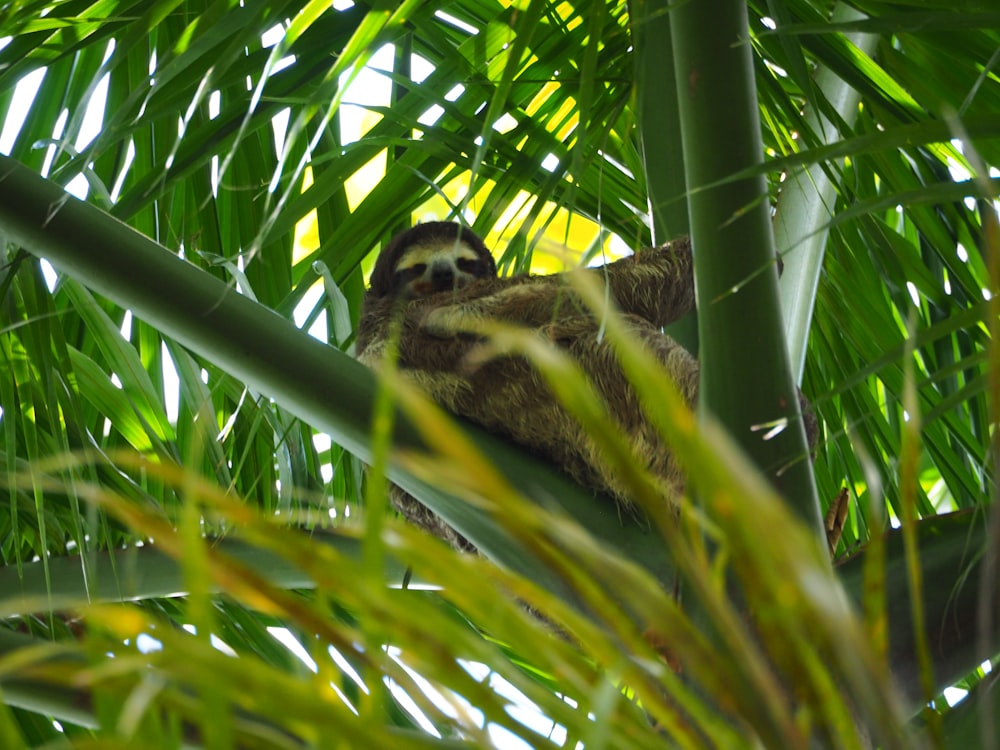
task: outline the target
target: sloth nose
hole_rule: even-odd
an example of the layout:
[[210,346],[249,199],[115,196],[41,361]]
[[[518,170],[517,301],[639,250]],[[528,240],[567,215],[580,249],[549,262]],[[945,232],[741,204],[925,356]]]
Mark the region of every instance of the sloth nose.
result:
[[440,291],[450,289],[454,286],[454,274],[453,269],[450,264],[442,263],[433,265],[430,278],[431,284],[435,291]]

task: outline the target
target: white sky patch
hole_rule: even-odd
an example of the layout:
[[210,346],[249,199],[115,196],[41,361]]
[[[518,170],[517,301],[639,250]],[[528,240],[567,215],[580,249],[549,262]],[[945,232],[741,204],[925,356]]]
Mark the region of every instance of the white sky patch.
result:
[[276,62],[271,69],[269,75],[273,75],[294,64],[295,60],[295,55],[287,55]]
[[423,113],[418,119],[419,123],[426,126],[431,126],[435,124],[446,111],[440,105],[434,104]]
[[176,425],[179,414],[179,378],[174,361],[165,343],[161,341],[161,354],[164,383],[173,383],[175,386],[165,390],[164,396],[166,416],[170,424]]
[[124,186],[124,183],[128,175],[135,157],[136,150],[134,140],[130,139],[127,145],[125,159],[110,193],[112,202],[117,202]]
[[328,646],[328,652],[331,658],[339,669],[361,689],[366,694],[370,694],[370,690],[365,684],[360,676],[348,661],[339,651],[332,646]]
[[376,69],[391,70],[393,64],[394,52],[392,45],[385,45],[372,56],[368,67],[361,71],[348,86],[349,73],[344,73],[340,78],[340,85],[345,88],[340,109],[341,140],[345,145],[357,141],[363,133],[366,124],[367,106],[376,105],[387,105],[391,98],[391,80]]
[[[228,656],[237,657],[238,655],[228,644],[214,634],[210,634],[209,639],[211,644],[215,649]],[[197,635],[197,628],[193,625],[189,623],[185,623],[181,625],[183,630],[193,635]]]
[[123,316],[122,323],[120,329],[121,334],[125,340],[131,340],[132,322],[132,315],[130,310],[126,310]]
[[263,47],[268,48],[272,47],[279,43],[284,36],[285,32],[283,25],[277,24],[262,34],[261,39],[261,43]]
[[466,32],[473,36],[478,35],[479,31],[477,28],[472,26],[453,16],[442,11],[439,10],[435,12],[435,16],[440,20]]
[[[548,738],[558,745],[564,744],[567,734],[565,727],[558,725],[552,720],[547,717],[533,704],[525,705],[514,703],[507,707],[507,713],[514,719],[524,726],[544,737]],[[511,736],[509,732],[503,728],[495,725],[490,725],[489,730],[492,737],[495,730],[510,738],[511,743],[510,747],[520,746],[531,747],[525,743]]]
[[145,633],[140,633],[136,638],[136,648],[143,654],[162,650],[163,646],[162,642]]
[[427,733],[436,738],[441,738],[440,734],[415,702],[398,684],[391,680],[386,679],[386,686],[400,705],[421,728]]
[[89,192],[89,185],[86,179],[82,174],[78,174],[67,183],[65,187],[65,191],[81,200],[86,200]]
[[765,61],[766,67],[776,74],[778,77],[787,78],[788,74],[785,69],[769,61]]
[[[964,700],[968,697],[969,691],[965,689],[952,686],[944,689],[943,693],[944,697],[947,702],[949,707],[953,707]],[[989,661],[985,661],[981,666],[985,674],[989,674],[991,670],[991,665]]]
[[453,694],[447,696],[435,687],[432,683],[415,671],[403,664],[404,668],[424,695],[446,716],[453,719],[458,719],[462,718],[467,722],[477,726],[482,726],[483,716],[481,712],[475,708],[465,699]]
[[[486,682],[493,691],[510,701],[506,710],[509,715],[525,727],[542,736],[550,738],[558,744],[564,743],[567,735],[565,728],[556,724],[548,717],[544,715],[538,706],[507,680],[494,672],[489,666],[481,663],[458,660],[459,664],[477,681]],[[491,738],[502,748],[530,748],[528,744],[505,729],[491,724],[488,728]],[[577,705],[573,700],[564,698],[569,705],[573,706]]]
[[[21,128],[45,74],[44,68],[32,72],[21,79],[16,86],[13,101],[19,103],[9,111],[0,136],[0,152],[9,155],[17,135]],[[110,75],[105,73],[90,95],[73,146],[77,151],[84,149],[97,135],[103,127]],[[85,200],[90,188],[85,178],[78,174],[65,186],[68,193]],[[51,138],[57,141],[62,138],[68,119],[68,112],[64,109],[57,119]],[[48,144],[41,174],[48,177],[56,154],[56,144]],[[112,39],[106,49],[104,60],[109,58],[116,46]]]
[[218,90],[214,90],[209,94],[208,101],[208,110],[209,118],[213,119],[217,118],[221,111],[221,92]]
[[210,638],[210,643],[215,649],[229,656],[236,657],[237,653],[226,643],[215,635],[211,633]]
[[[412,54],[410,64],[410,77],[413,82],[419,84],[423,82],[430,74],[434,72],[434,66],[426,59],[416,54]],[[457,88],[462,88],[457,84],[449,93],[453,92]],[[453,101],[453,99],[448,100]]]
[[284,108],[272,117],[271,124],[274,137],[276,151],[280,154],[283,150],[290,118],[290,108]]
[[[311,311],[318,303],[324,292],[323,286],[320,281],[310,286],[293,311],[293,318],[296,326],[301,329],[305,324]],[[327,315],[319,315],[308,330],[309,335],[324,343],[328,342]]]
[[291,633],[287,628],[270,626],[267,629],[268,633],[282,644],[310,670],[314,673],[318,673],[318,665],[301,644]]
[[629,256],[634,254],[634,250],[622,239],[616,234],[610,234],[607,250],[602,247],[588,263],[588,267],[596,267],[601,266],[610,261]]
[[21,102],[21,106],[13,107],[9,109],[0,134],[0,153],[10,155],[16,138],[24,123],[31,103],[34,99],[46,73],[45,69],[36,69],[19,80],[15,87],[12,98],[12,102]]
[[[299,640],[286,628],[272,626],[267,628],[268,633],[281,643],[313,673],[318,675],[318,665]],[[328,651],[332,659],[343,674],[356,683],[363,692],[369,693],[368,689],[351,666],[336,649],[330,647]],[[342,702],[357,715],[357,709],[337,684],[329,683],[329,686]]]
[[532,746],[506,728],[495,724],[490,724],[487,729],[489,735],[495,746],[507,750],[532,750]]
[[559,166],[559,158],[552,154],[548,154],[543,160],[541,164],[542,168],[549,172],[554,172]]
[[624,175],[630,179],[635,179],[635,176],[627,166],[613,158],[604,151],[599,150],[598,153],[604,161],[614,167]]
[[[955,182],[968,182],[974,177],[965,165],[959,163],[953,159],[948,158],[948,167],[950,175]],[[974,211],[976,207],[976,199],[970,196],[964,197],[964,203],[969,210]],[[951,143],[956,150],[964,154],[965,150],[963,141],[959,139],[952,139]]]
[[916,286],[913,282],[907,281],[906,284],[907,290],[915,306],[920,306],[920,298],[918,290]]
[[40,259],[39,261],[41,271],[47,287],[50,292],[54,292],[58,279],[58,274],[52,265],[46,259]]
[[110,74],[105,74],[100,80],[87,105],[74,146],[79,151],[85,149],[95,138],[103,126],[110,78]]
[[954,687],[947,687],[943,692],[945,699],[950,707],[952,707],[963,700],[968,694],[966,690]]
[[[972,176],[967,167],[949,158],[948,163],[948,169],[954,181],[959,182],[970,180]],[[951,145],[958,151],[964,154],[964,143],[959,139],[951,139]]]
[[494,130],[501,134],[507,133],[517,127],[518,123],[516,119],[508,113],[504,113],[493,125]]
[[[320,474],[321,480],[325,483],[332,481],[334,474],[334,466],[330,463],[325,463],[320,466]],[[331,506],[328,510],[328,517],[332,519],[337,519],[337,512],[335,507]]]
[[[41,170],[41,174],[47,177],[50,173],[56,153],[56,145],[50,142],[45,148],[46,151]],[[52,139],[57,140],[61,138],[66,124],[68,120],[68,111],[64,108],[58,116],[53,128]]]

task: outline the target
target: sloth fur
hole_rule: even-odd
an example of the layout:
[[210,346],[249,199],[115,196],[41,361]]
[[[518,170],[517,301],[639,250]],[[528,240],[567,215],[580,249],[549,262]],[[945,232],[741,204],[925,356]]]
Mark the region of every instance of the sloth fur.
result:
[[[630,501],[624,486],[601,459],[599,451],[580,425],[563,410],[541,377],[523,356],[500,355],[471,365],[469,356],[483,341],[468,332],[476,321],[493,320],[534,329],[578,361],[669,499],[683,491],[684,480],[678,465],[642,412],[636,396],[620,368],[611,346],[599,334],[600,323],[585,309],[562,275],[497,278],[495,263],[480,239],[470,230],[446,221],[418,225],[396,237],[379,256],[363,304],[356,345],[359,360],[377,370],[393,324],[399,323],[399,369],[442,407],[522,446],[560,468],[582,486],[611,496],[627,507]],[[694,308],[693,260],[686,237],[591,270],[605,285],[631,331],[660,360],[691,407],[696,401],[700,365],[684,348],[660,330]],[[473,545],[399,487],[393,487],[390,500],[406,518],[462,550]]]

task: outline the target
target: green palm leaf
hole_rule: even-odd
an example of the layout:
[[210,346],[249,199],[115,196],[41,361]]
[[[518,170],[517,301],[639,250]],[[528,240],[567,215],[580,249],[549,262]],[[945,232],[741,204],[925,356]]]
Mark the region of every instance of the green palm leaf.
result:
[[[18,2],[0,11],[0,629],[4,745],[863,747],[862,723],[882,746],[990,745],[975,728],[991,707],[968,700],[951,711],[941,693],[952,684],[976,694],[988,689],[982,664],[995,658],[996,622],[983,631],[994,538],[1000,18],[989,2],[856,2],[829,15],[826,3],[262,3]],[[348,353],[372,252],[394,232],[427,214],[464,214],[496,248],[503,269],[528,269],[546,250],[568,246],[588,259],[689,231],[698,251],[700,348],[712,371],[758,370],[732,387],[745,390],[728,405],[729,385],[704,399],[737,438],[746,419],[734,406],[758,398],[776,377],[789,385],[800,375],[823,429],[814,464],[815,494],[824,506],[844,485],[852,502],[840,553],[864,548],[831,572],[810,533],[802,532],[787,509],[815,518],[813,479],[802,461],[784,502],[709,422],[683,439],[703,508],[681,525],[623,522],[607,499],[590,497],[549,468],[475,429],[454,426],[394,387],[399,402],[391,431],[372,425],[380,386]],[[489,560],[458,555],[366,505],[361,463],[393,446],[384,469],[487,553]],[[735,18],[739,38],[721,43],[741,61],[724,67],[708,122],[681,137],[679,101],[708,79],[686,67],[670,31],[695,49],[709,49],[706,9],[716,32]],[[775,305],[762,328],[789,364],[730,323],[718,323],[715,297],[734,302],[735,318]],[[684,414],[665,405],[662,377],[636,364],[636,386],[669,433]],[[757,297],[749,278],[769,274],[777,250],[784,257],[780,310],[775,286]],[[735,116],[721,112],[735,82],[755,92]],[[728,126],[759,143],[737,160]],[[309,656],[304,661],[274,636],[288,632]],[[748,211],[754,228],[725,239]],[[753,194],[726,204],[721,196],[755,185]],[[924,632],[914,631],[914,602],[922,604]],[[729,579],[753,622],[726,594]]]

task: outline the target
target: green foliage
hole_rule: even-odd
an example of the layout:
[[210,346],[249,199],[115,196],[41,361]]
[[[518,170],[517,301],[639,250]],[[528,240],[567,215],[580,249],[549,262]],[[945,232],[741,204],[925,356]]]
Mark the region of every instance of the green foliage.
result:
[[[952,683],[980,694],[990,685],[979,665],[996,657],[996,628],[977,634],[977,611],[990,605],[995,530],[987,522],[995,487],[1000,245],[995,219],[1000,148],[1000,19],[988,2],[855,2],[849,13],[815,0],[747,3],[747,33],[730,41],[742,61],[716,82],[674,62],[677,14],[669,2],[373,2],[339,10],[313,2],[43,2],[0,8],[0,139],[11,157],[0,162],[0,410],[0,609],[0,736],[5,747],[474,747],[515,741],[535,747],[814,747],[887,747],[988,745],[977,725],[991,707],[967,701],[951,712],[941,694]],[[839,551],[866,550],[831,571],[822,548],[788,508],[816,510],[813,496],[781,499],[733,444],[732,413],[700,423],[669,398],[670,383],[602,315],[647,409],[684,460],[700,504],[685,505],[681,523],[655,504],[648,480],[556,351],[534,352],[631,480],[650,517],[640,525],[507,446],[450,421],[390,378],[394,425],[372,423],[376,381],[347,355],[372,251],[413,218],[462,212],[494,244],[504,269],[528,268],[533,254],[564,246],[599,259],[609,232],[631,248],[651,242],[650,200],[660,233],[687,226],[688,208],[747,183],[757,192],[690,226],[701,254],[697,273],[728,272],[732,258],[747,262],[727,300],[755,307],[750,274],[768,273],[775,248],[785,259],[783,332],[772,315],[759,335],[805,352],[802,384],[822,424],[814,482],[824,505],[846,484],[852,504]],[[395,520],[366,514],[362,460],[372,460],[378,440],[395,445],[385,470],[460,528],[493,559],[461,556]],[[733,375],[758,355],[763,373],[797,374],[756,340],[702,319],[702,333]],[[753,81],[756,98],[677,140],[678,101],[709,79],[724,104]],[[760,122],[760,146],[736,158],[724,129]],[[751,210],[778,216],[776,249],[766,220],[734,239],[725,235]],[[326,324],[329,346],[293,329]],[[711,4],[727,27],[744,6]],[[695,23],[682,31],[696,49],[709,31]],[[708,155],[723,167],[707,176],[691,169]],[[906,520],[906,531],[883,534],[889,520]],[[914,632],[913,611],[923,612],[926,633]]]

